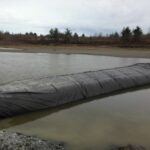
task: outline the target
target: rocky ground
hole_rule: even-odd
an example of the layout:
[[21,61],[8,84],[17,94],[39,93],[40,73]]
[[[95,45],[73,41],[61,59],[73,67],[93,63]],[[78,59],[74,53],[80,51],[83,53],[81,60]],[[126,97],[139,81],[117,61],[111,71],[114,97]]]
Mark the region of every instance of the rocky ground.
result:
[[146,148],[142,146],[132,145],[129,145],[125,146],[120,146],[122,147],[117,146],[111,149],[112,150],[146,150]]
[[62,143],[53,143],[49,141],[43,140],[36,137],[28,136],[22,135],[24,134],[16,133],[12,133],[5,131],[0,131],[0,150],[65,150],[64,148],[64,144]]
[[[36,137],[31,136],[27,136],[20,133],[13,133],[5,131],[0,131],[0,150],[65,150],[64,145],[63,143],[56,143],[45,140],[40,139]],[[142,146],[130,145],[126,145],[128,146],[121,146],[123,147],[115,146],[112,148],[109,149],[112,150],[145,150],[147,149]]]

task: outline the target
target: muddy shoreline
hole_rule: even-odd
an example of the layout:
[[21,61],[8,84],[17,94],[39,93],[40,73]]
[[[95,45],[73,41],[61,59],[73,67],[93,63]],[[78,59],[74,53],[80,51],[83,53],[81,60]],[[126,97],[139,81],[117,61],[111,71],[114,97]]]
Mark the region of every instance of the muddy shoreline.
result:
[[64,54],[81,54],[98,55],[112,56],[121,57],[125,57],[142,58],[150,58],[150,48],[121,48],[117,47],[99,46],[91,47],[85,46],[40,46],[42,45],[38,46],[26,45],[25,46],[21,45],[14,45],[10,46],[0,46],[0,52],[9,52],[26,53],[47,53]]

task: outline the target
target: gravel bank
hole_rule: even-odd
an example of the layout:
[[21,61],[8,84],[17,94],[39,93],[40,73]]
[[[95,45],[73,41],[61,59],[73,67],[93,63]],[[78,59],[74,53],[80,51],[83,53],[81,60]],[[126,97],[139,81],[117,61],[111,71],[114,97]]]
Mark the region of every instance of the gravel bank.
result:
[[53,143],[49,141],[43,140],[36,137],[28,136],[18,133],[13,133],[5,131],[0,131],[0,150],[65,150],[64,147],[63,143]]

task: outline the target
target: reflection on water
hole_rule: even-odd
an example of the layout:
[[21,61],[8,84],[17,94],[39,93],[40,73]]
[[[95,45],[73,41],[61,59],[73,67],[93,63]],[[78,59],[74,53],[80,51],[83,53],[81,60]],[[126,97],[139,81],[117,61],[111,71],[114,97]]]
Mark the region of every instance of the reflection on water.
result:
[[[149,118],[150,110],[150,89],[149,88],[136,91],[128,92],[117,95],[112,95],[108,97],[104,97],[98,98],[93,101],[90,101],[76,104],[67,105],[49,110],[23,115],[17,117],[1,120],[0,125],[0,129],[8,128],[8,130],[20,132],[31,135],[35,135],[42,138],[63,141],[66,143],[69,150],[100,150],[106,149],[110,146],[115,145],[140,144],[150,149],[150,116]],[[96,70],[104,68],[108,68],[132,64],[138,62],[150,62],[148,59],[133,59],[109,57],[84,55],[58,55],[54,54],[50,55],[46,54],[15,54],[2,53],[0,56],[0,65],[2,68],[0,71],[0,82],[4,83],[12,80],[36,77],[40,77],[50,75],[80,72],[90,70]],[[7,75],[9,71],[10,75]],[[11,80],[10,80],[11,74],[12,76]]]

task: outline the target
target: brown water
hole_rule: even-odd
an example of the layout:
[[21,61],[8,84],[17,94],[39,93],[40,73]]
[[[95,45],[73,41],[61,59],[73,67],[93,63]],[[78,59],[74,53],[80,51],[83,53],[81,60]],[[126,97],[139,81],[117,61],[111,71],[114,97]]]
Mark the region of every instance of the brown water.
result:
[[[150,150],[150,141],[149,143],[150,135],[150,89],[146,88],[130,92],[98,98],[87,102],[66,105],[62,107],[39,112],[32,113],[2,120],[0,122],[0,129],[6,129],[40,137],[46,139],[62,141],[66,144],[67,149],[72,150],[100,150],[109,149],[111,146],[116,145],[139,144],[144,146]],[[98,70],[104,68],[112,68],[112,67],[128,65],[140,62],[150,62],[150,59],[134,59],[130,58],[108,57],[103,56],[81,55],[36,54],[0,53],[0,64],[1,68],[0,73],[0,78],[1,84],[11,81],[27,78],[36,78],[50,75],[72,73],[93,70]]]

